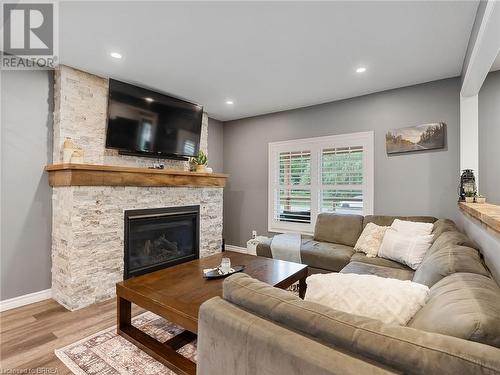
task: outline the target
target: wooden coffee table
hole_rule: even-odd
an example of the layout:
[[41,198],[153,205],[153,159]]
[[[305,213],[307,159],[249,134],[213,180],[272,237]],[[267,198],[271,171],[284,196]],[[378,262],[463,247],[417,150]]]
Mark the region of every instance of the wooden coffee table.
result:
[[[269,284],[284,289],[299,281],[299,295],[303,298],[306,288],[307,266],[295,263],[239,253],[226,251],[215,255],[185,263],[120,282],[116,284],[117,302],[117,333],[136,345],[178,374],[196,374],[196,364],[175,351],[195,339],[198,327],[198,313],[201,304],[212,297],[222,296],[222,288],[223,278],[208,280],[203,277],[203,269],[216,267],[220,264],[223,257],[229,257],[232,265],[245,265],[244,273]],[[131,302],[164,318],[184,328],[185,331],[163,343],[131,325]]]

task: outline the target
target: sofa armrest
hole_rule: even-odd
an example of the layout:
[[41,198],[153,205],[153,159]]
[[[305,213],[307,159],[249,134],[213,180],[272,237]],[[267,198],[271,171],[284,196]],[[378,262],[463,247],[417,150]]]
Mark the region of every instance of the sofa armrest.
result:
[[259,243],[256,248],[256,254],[257,256],[261,256],[269,258],[272,258],[271,246],[272,238],[267,239],[259,242]]
[[197,373],[205,375],[236,374],[279,374],[296,375],[311,374],[320,375],[343,374],[395,374],[392,370],[353,355],[343,352],[248,312],[218,297],[214,297],[201,305],[199,315],[197,349]]

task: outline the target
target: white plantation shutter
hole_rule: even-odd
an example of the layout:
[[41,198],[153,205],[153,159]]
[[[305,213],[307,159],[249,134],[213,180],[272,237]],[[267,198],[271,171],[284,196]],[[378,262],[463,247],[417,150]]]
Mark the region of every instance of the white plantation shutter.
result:
[[282,222],[311,223],[311,151],[287,151],[279,153],[279,183],[275,191],[276,197],[276,203],[274,209],[274,220]]
[[363,214],[363,177],[364,173],[363,162],[363,146],[349,146],[351,147],[328,148],[322,150],[321,161],[321,195],[320,212],[331,212],[351,214]]
[[273,143],[269,143],[269,207],[268,228],[269,232],[281,232],[292,231],[311,234],[314,230],[317,215],[322,212],[365,214],[373,214],[373,131],[344,135],[320,137]]

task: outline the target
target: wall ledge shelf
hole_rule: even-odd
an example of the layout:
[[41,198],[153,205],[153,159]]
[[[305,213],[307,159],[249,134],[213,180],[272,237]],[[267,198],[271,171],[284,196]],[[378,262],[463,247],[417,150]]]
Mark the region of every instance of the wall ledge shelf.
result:
[[465,213],[470,216],[478,220],[485,226],[489,229],[493,230],[498,233],[500,233],[500,206],[492,204],[486,203],[473,203],[459,202],[458,204],[460,209]]
[[162,169],[154,169],[134,167],[90,164],[52,164],[45,167],[49,175],[49,185],[53,187],[78,186],[126,186],[149,187],[224,187],[227,179],[229,175],[217,173],[200,173],[180,170]]

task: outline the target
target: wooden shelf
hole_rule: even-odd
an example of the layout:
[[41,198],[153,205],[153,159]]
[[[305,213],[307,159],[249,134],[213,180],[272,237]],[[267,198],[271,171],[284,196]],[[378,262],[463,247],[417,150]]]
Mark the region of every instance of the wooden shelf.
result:
[[486,226],[500,233],[500,206],[487,203],[471,203],[459,202],[459,206],[461,210],[472,217],[477,219]]
[[151,187],[168,187],[172,186],[197,187],[224,187],[228,175],[217,173],[200,173],[176,170],[142,168],[106,165],[80,164],[52,164],[45,167],[49,174],[49,185],[53,187],[74,186],[128,186]]

